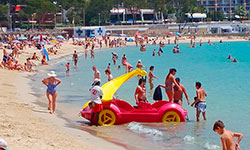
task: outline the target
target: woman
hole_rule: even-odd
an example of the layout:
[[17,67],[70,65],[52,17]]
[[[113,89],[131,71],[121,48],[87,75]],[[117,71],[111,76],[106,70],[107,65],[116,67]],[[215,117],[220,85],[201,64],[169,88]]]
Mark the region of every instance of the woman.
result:
[[46,93],[49,103],[49,107],[48,107],[50,115],[51,113],[52,115],[55,111],[55,104],[57,95],[56,88],[61,82],[62,81],[57,78],[54,77],[56,77],[56,73],[53,71],[51,71],[48,75],[49,77],[47,78],[42,80],[42,83],[47,86],[47,90]]
[[169,102],[172,102],[174,93],[173,88],[173,83],[177,88],[181,89],[179,85],[177,83],[174,76],[176,74],[176,70],[175,68],[171,68],[169,71],[169,72],[165,80],[165,85],[158,85],[161,87],[165,88],[165,91],[169,99]]

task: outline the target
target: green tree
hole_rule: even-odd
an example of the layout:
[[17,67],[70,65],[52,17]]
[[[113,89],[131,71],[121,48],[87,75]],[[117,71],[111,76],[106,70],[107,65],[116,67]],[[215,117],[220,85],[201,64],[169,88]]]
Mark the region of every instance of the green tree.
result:
[[5,5],[0,4],[0,21],[7,21],[8,19],[8,7],[9,6]]
[[247,13],[246,9],[242,6],[237,6],[235,10],[235,14],[241,16],[245,16]]

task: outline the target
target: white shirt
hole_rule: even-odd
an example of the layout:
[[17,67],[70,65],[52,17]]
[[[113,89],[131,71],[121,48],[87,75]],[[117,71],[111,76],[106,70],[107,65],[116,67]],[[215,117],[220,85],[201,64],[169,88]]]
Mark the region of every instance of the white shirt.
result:
[[102,90],[100,86],[95,86],[90,89],[91,95],[91,101],[97,103],[97,104],[101,104],[102,103],[100,97],[101,96],[103,96],[103,94]]

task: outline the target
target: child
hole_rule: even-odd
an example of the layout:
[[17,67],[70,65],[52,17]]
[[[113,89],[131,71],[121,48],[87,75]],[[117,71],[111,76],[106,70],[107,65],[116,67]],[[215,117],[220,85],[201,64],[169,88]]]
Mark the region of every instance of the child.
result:
[[201,111],[202,113],[204,120],[206,120],[206,114],[205,116],[206,109],[206,105],[205,96],[207,96],[207,95],[203,88],[201,88],[201,84],[200,82],[196,82],[195,84],[196,90],[197,88],[196,93],[196,97],[197,97],[195,101],[191,104],[191,107],[193,107],[193,105],[197,104],[196,111],[196,119],[198,123],[200,120],[199,118]]
[[[224,128],[224,123],[221,121],[219,120],[215,122],[213,127],[213,131],[220,135],[221,135],[221,139],[222,147],[223,150],[235,150],[240,149],[240,148],[239,144],[242,138],[243,138],[243,134],[239,133],[232,132]],[[238,138],[236,142],[234,141],[234,137],[237,137]]]
[[70,63],[69,62],[65,64],[66,68],[67,68],[66,73],[69,73],[70,69],[69,68]]

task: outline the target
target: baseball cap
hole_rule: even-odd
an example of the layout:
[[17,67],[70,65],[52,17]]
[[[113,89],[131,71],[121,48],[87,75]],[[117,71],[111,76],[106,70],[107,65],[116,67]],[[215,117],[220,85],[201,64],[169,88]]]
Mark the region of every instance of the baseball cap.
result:
[[0,148],[3,148],[4,150],[8,150],[7,146],[7,142],[3,139],[0,138]]

